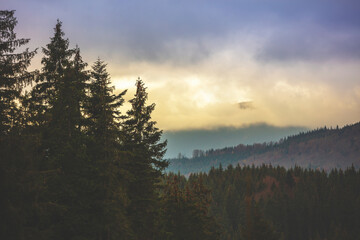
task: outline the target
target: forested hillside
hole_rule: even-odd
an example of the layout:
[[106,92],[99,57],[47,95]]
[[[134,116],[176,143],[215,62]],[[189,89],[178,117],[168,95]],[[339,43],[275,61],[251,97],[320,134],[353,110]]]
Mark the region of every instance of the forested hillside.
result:
[[230,164],[236,166],[237,164],[244,165],[253,165],[271,164],[274,166],[280,165],[288,168],[298,166],[305,168],[330,170],[334,168],[340,168],[345,169],[353,164],[357,170],[360,166],[360,122],[341,128],[330,129],[326,127],[288,137],[277,142],[248,145],[241,145],[219,149],[211,149],[206,151],[200,150],[194,150],[192,159],[184,157],[175,159],[170,159],[170,164],[168,171],[176,172],[179,171],[183,174],[188,174],[192,172],[208,172],[212,166],[218,167],[221,163],[224,168]]
[[173,158],[177,158],[182,156],[191,157],[194,149],[219,149],[240,144],[239,143],[251,145],[252,143],[278,141],[285,137],[307,131],[310,129],[298,126],[286,127],[280,127],[274,126],[264,123],[254,123],[256,124],[244,125],[241,127],[222,127],[211,129],[198,129],[170,131],[164,131],[162,138],[168,140],[167,151],[164,157],[169,159]]
[[351,167],[346,170],[333,170],[328,173],[319,170],[305,169],[298,167],[287,170],[282,167],[263,166],[259,167],[239,167],[241,166],[216,169],[212,168],[209,173],[191,174],[188,179],[170,173],[169,178],[177,180],[179,187],[188,184],[201,182],[210,189],[212,198],[211,211],[218,221],[222,232],[221,239],[250,239],[263,240],[272,239],[301,240],[342,240],[359,239],[360,231],[360,172]]

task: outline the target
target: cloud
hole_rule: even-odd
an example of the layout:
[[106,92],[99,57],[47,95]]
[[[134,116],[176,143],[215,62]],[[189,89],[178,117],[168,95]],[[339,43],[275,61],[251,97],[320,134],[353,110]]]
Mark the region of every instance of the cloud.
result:
[[242,102],[239,102],[238,105],[241,110],[252,109],[254,109],[253,102],[251,101],[246,101]]
[[[360,2],[356,0],[296,0],[292,1],[280,0],[232,0],[226,1],[204,0],[165,1],[161,0],[147,1],[143,0],[125,1],[106,0],[72,1],[14,0],[4,2],[3,9],[17,9],[19,23],[16,29],[18,36],[31,38],[29,49],[45,46],[52,35],[57,17],[63,22],[63,28],[72,46],[79,45],[84,59],[91,66],[98,56],[107,62],[114,84],[121,90],[129,87],[128,99],[133,95],[135,79],[140,76],[149,88],[149,101],[157,104],[153,117],[159,123],[159,127],[166,130],[204,128],[213,128],[221,126],[239,126],[256,122],[264,122],[278,126],[301,125],[316,127],[326,125],[341,125],[360,119],[359,79],[360,73]],[[41,53],[36,58],[37,68],[41,68]],[[256,99],[256,108],[252,102],[248,99]]]
[[360,60],[360,31],[344,31],[330,32],[319,27],[303,27],[302,29],[299,27],[294,30],[287,29],[286,31],[278,31],[266,40],[256,56],[258,60],[269,62],[273,61],[278,62],[301,61],[319,61],[338,60],[342,61],[347,60]]
[[[84,53],[90,51],[92,55],[100,55],[105,59],[116,61],[122,64],[145,61],[162,63],[166,62],[175,65],[190,65],[209,59],[217,47],[225,43],[224,39],[235,33],[250,34],[256,33],[259,38],[265,38],[264,45],[258,55],[259,59],[264,61],[285,61],[317,59],[323,60],[329,57],[359,57],[359,36],[352,33],[360,28],[360,2],[355,0],[319,0],[315,1],[307,0],[295,0],[290,2],[283,0],[265,0],[253,1],[249,0],[233,1],[195,1],[187,0],[174,2],[161,0],[147,1],[142,0],[124,1],[105,0],[101,1],[47,1],[39,0],[31,2],[20,0],[7,1],[4,7],[18,9],[20,14],[22,30],[29,31],[29,29],[38,31],[34,36],[30,36],[36,43],[46,44],[53,26],[49,27],[51,22],[54,26],[58,17],[64,22],[64,29],[72,44],[78,43]],[[267,38],[267,32],[274,35]],[[39,42],[40,37],[45,40]],[[310,27],[315,25],[319,28]]]

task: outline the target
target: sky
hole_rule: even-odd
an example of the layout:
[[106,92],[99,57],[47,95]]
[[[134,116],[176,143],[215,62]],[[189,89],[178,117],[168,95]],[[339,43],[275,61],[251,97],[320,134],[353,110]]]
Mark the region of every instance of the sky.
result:
[[156,103],[153,119],[158,122],[158,127],[166,131],[184,131],[198,129],[234,128],[262,123],[276,127],[299,126],[310,128],[351,124],[360,121],[360,1],[356,0],[205,0],[184,0],[180,1],[160,0],[57,0],[0,0],[1,9],[14,9],[19,23],[15,29],[18,37],[30,38],[29,49],[39,48],[37,56],[33,60],[31,68],[41,69],[41,49],[50,41],[57,18],[63,22],[63,30],[72,47],[79,46],[84,60],[91,66],[98,57],[108,63],[108,71],[118,92],[128,88],[127,100],[133,96],[135,89],[135,80],[140,76],[148,87],[149,103]]

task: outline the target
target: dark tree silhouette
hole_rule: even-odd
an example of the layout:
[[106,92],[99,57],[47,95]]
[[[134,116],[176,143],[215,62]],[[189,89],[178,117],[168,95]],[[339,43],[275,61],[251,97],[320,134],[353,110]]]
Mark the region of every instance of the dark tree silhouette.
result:
[[151,120],[151,114],[156,104],[146,105],[148,96],[142,80],[138,79],[136,82],[136,92],[134,98],[130,100],[132,107],[127,113],[127,118],[124,124],[124,150],[131,152],[131,158],[127,168],[132,175],[130,181],[128,195],[130,200],[130,204],[128,208],[128,214],[133,225],[134,232],[137,232],[137,239],[154,239],[158,233],[158,229],[157,222],[153,219],[157,219],[158,209],[158,191],[160,179],[162,175],[162,171],[167,167],[168,163],[162,159],[165,152],[166,142],[159,142],[162,132],[155,126],[156,122]]

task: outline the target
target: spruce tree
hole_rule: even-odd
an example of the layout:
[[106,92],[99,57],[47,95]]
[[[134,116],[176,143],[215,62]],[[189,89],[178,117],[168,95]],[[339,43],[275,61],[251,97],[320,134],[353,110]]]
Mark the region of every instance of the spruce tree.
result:
[[25,38],[18,39],[14,31],[17,21],[14,15],[14,11],[0,11],[0,197],[0,239],[22,239],[25,235],[25,231],[26,219],[25,214],[29,208],[30,203],[28,197],[29,190],[27,184],[28,180],[27,175],[29,168],[28,161],[31,155],[32,148],[29,139],[23,134],[22,124],[23,116],[20,103],[23,87],[32,80],[34,74],[27,71],[30,61],[37,51],[19,50],[22,46],[27,44],[30,40]]
[[84,70],[86,65],[81,58],[79,49],[69,49],[69,40],[64,38],[64,33],[62,30],[62,23],[58,20],[54,30],[54,36],[50,38],[50,42],[46,47],[42,49],[45,56],[42,59],[43,69],[31,94],[31,112],[36,113],[33,117],[34,125],[40,126],[38,130],[42,132],[43,152],[43,158],[46,159],[43,166],[46,170],[53,168],[59,169],[64,167],[65,162],[59,159],[58,156],[63,155],[66,145],[71,146],[70,142],[81,135],[80,128],[83,117],[81,113],[81,106],[85,98],[85,82],[88,78],[88,73]]
[[124,149],[131,153],[131,158],[127,168],[131,175],[129,186],[128,195],[130,202],[128,209],[128,215],[132,223],[138,239],[156,239],[157,229],[156,222],[158,211],[158,193],[160,178],[163,174],[163,170],[168,166],[168,162],[162,159],[165,153],[166,141],[160,142],[162,131],[155,126],[156,122],[151,120],[151,114],[155,108],[155,104],[145,105],[148,97],[143,81],[139,78],[136,82],[136,92],[134,98],[130,100],[131,108],[127,113],[128,117],[124,123],[123,129],[124,131]]
[[[219,226],[216,222],[214,217],[209,215],[209,209],[211,201],[211,192],[203,184],[201,176],[196,180],[192,175],[186,183],[186,181],[184,176],[170,174],[166,177],[166,181],[162,197],[163,206],[162,210],[163,217],[164,233],[161,239],[168,239],[177,240],[187,239],[191,240],[202,239],[219,239],[220,235]],[[182,178],[184,182],[181,182]]]
[[86,144],[87,138],[83,131],[85,121],[83,111],[86,95],[86,82],[90,75],[85,69],[87,64],[82,60],[79,48],[69,49],[69,40],[64,38],[64,34],[62,30],[62,24],[59,19],[54,29],[55,33],[50,42],[43,50],[44,56],[42,60],[43,68],[39,79],[31,94],[32,107],[36,110],[33,119],[42,135],[39,160],[39,170],[37,174],[44,177],[43,186],[39,194],[40,221],[39,226],[42,230],[42,237],[54,239],[90,238],[92,232],[91,213],[91,193],[94,189],[87,183],[91,176],[91,165],[89,167]]
[[69,40],[64,38],[64,33],[62,30],[62,22],[58,20],[54,30],[54,36],[50,38],[50,43],[41,49],[44,55],[41,61],[43,65],[41,73],[36,80],[37,83],[32,90],[30,95],[31,99],[29,104],[31,115],[32,124],[36,126],[45,127],[49,127],[50,122],[53,122],[54,118],[53,113],[54,108],[58,101],[61,93],[61,89],[64,89],[64,80],[65,74],[69,75],[69,68],[71,65],[71,59],[74,55],[75,49],[69,49]]
[[96,137],[96,139],[101,145],[105,146],[109,145],[107,141],[115,142],[120,129],[120,120],[124,118],[119,109],[124,103],[123,95],[124,97],[126,90],[118,94],[114,95],[114,88],[111,84],[110,77],[106,69],[106,64],[102,61],[99,58],[92,67],[91,76],[91,83],[89,84],[90,96],[87,101],[87,109],[86,109],[89,121],[88,126],[89,124],[88,131],[89,135]]
[[106,64],[99,59],[92,65],[91,80],[89,87],[90,91],[86,106],[87,124],[87,132],[89,139],[88,155],[91,160],[92,172],[92,177],[91,182],[95,189],[94,193],[97,197],[93,199],[93,210],[96,210],[97,214],[93,216],[95,222],[94,227],[96,231],[95,235],[100,239],[131,239],[130,227],[125,215],[126,205],[127,201],[126,192],[124,164],[127,157],[125,153],[121,150],[121,143],[120,120],[123,118],[119,108],[124,102],[123,95],[127,92],[124,91],[118,94],[114,94],[114,89],[111,85],[110,77],[106,70]]
[[24,84],[29,83],[32,79],[32,74],[26,71],[36,51],[30,51],[27,49],[21,52],[17,52],[18,48],[28,43],[30,39],[26,39],[24,38],[18,39],[14,31],[17,21],[14,15],[14,11],[0,11],[0,135],[6,135],[10,130],[10,128],[16,124],[16,116],[18,113],[18,108],[16,100],[19,100]]
[[[50,42],[46,47],[42,49],[45,56],[42,59],[43,68],[35,86],[32,91],[30,101],[32,102],[31,106],[35,113],[34,120],[35,125],[41,126],[40,130],[43,134],[45,158],[51,158],[56,156],[59,152],[64,150],[64,144],[67,145],[76,137],[81,136],[81,128],[84,118],[82,111],[85,99],[85,92],[86,82],[89,77],[85,67],[88,65],[82,60],[79,48],[69,49],[69,40],[64,38],[64,33],[62,30],[62,23],[58,20],[54,30],[54,36],[50,38]],[[54,161],[53,163],[59,167],[62,163]]]

